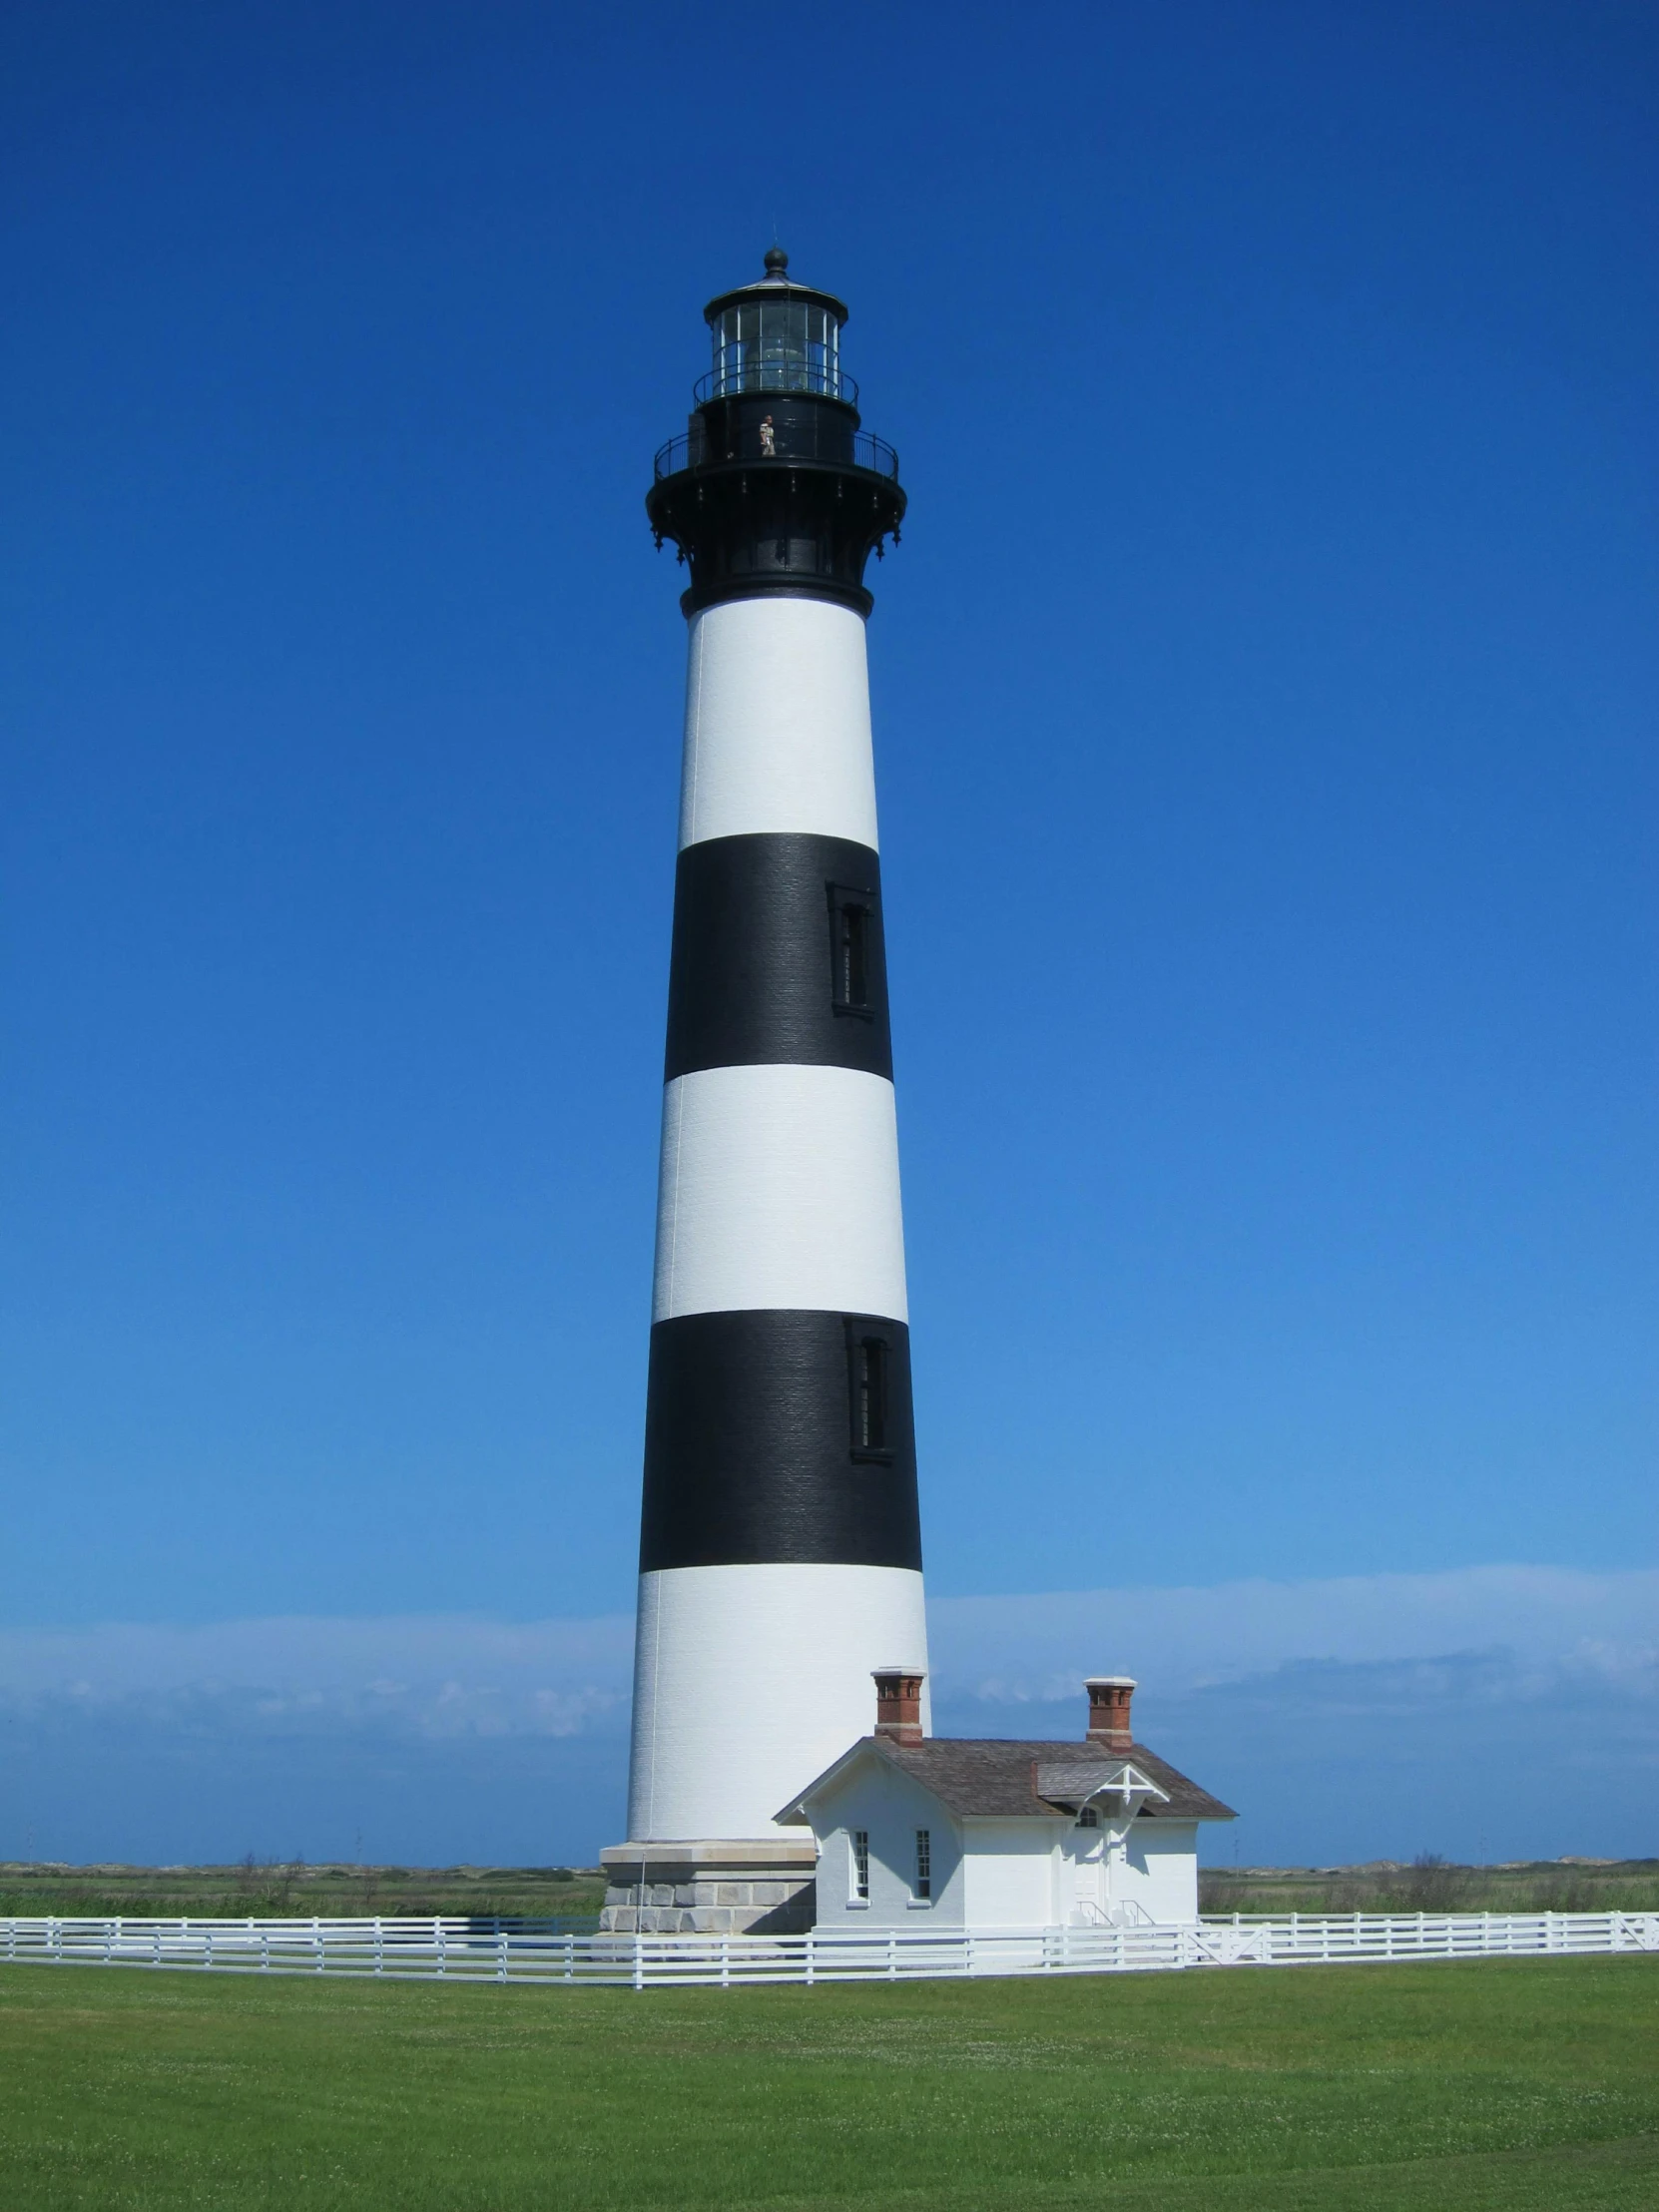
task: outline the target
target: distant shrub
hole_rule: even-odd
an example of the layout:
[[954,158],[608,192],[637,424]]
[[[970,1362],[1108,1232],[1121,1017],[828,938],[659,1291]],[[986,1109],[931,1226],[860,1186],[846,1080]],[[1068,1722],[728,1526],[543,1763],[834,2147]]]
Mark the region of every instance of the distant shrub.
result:
[[1404,1911],[1424,1913],[1443,1913],[1455,1910],[1466,1887],[1463,1870],[1451,1866],[1439,1854],[1419,1853],[1400,1883]]

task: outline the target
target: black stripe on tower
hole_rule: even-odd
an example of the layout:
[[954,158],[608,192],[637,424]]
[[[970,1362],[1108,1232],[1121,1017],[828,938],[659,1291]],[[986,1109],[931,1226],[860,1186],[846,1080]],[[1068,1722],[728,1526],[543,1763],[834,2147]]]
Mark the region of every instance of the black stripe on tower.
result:
[[890,1078],[892,1073],[878,856],[865,845],[808,833],[723,836],[683,849],[677,871],[665,1079],[719,1066],[796,1064],[840,1066]]
[[746,1563],[862,1564],[920,1570],[921,1563],[907,1328],[890,1319],[813,1311],[755,1310],[694,1315],[658,1323],[652,1328],[640,1570]]

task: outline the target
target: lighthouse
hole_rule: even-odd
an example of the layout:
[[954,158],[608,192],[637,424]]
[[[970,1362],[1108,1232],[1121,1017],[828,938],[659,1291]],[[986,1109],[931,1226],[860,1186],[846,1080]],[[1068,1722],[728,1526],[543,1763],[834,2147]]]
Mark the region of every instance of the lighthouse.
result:
[[687,570],[688,667],[649,1370],[627,1842],[606,1852],[608,1927],[659,1931],[785,1929],[811,1925],[817,1852],[809,1829],[773,1817],[867,1728],[875,1671],[927,1672],[897,1143],[865,644],[868,558],[897,536],[906,505],[892,448],[862,428],[856,386],[840,365],[844,304],[790,277],[787,255],[775,247],[760,277],[709,302],[712,367],[696,386],[688,429],[659,450],[646,509],[659,546],[672,542]]

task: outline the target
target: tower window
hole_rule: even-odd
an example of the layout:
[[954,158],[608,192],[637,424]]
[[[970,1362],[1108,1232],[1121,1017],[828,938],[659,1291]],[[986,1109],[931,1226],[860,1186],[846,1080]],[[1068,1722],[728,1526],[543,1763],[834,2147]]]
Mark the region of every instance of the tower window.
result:
[[1083,1808],[1078,1816],[1077,1827],[1084,1829],[1098,1829],[1099,1823],[1098,1810],[1090,1805]]
[[915,1833],[915,1863],[914,1896],[921,1901],[931,1901],[931,1871],[930,1830],[918,1829]]
[[853,1878],[852,1892],[854,1899],[867,1902],[870,1894],[869,1883],[869,1845],[868,1832],[854,1829],[851,1833],[852,1874]]
[[849,1008],[867,1007],[867,934],[868,912],[866,907],[847,902],[840,909],[837,949],[836,996],[838,1001]]
[[890,1346],[884,1336],[856,1323],[849,1328],[851,1450],[855,1459],[889,1460],[891,1456],[889,1409]]
[[873,900],[869,892],[832,885],[828,886],[830,924],[831,974],[831,999],[835,1012],[870,1019],[874,1015],[871,1002],[873,931]]
[[906,1402],[904,1353],[900,1324],[867,1315],[842,1316],[847,1358],[849,1454],[853,1461],[893,1463],[895,1446],[908,1450],[908,1416]]

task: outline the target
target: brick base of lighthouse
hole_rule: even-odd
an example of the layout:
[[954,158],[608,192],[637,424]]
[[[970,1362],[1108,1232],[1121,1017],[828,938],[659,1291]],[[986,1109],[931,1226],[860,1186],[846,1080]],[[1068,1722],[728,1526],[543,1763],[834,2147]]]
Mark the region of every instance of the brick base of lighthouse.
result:
[[628,1844],[604,1849],[600,1859],[609,1882],[600,1922],[603,1932],[655,1934],[793,1934],[809,1932],[816,1920],[817,1846],[811,1839],[800,1842],[713,1841]]

